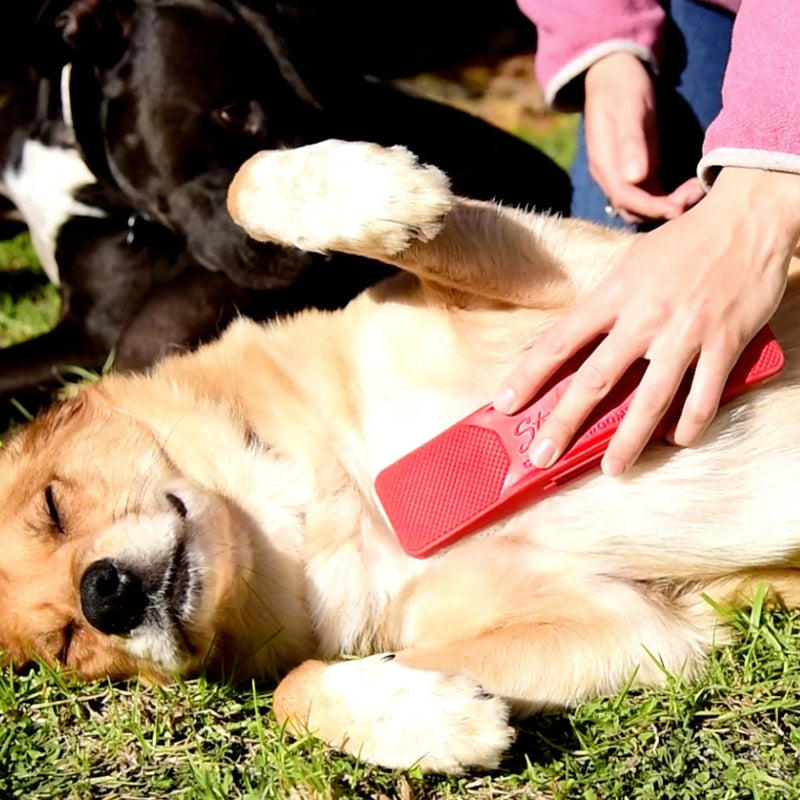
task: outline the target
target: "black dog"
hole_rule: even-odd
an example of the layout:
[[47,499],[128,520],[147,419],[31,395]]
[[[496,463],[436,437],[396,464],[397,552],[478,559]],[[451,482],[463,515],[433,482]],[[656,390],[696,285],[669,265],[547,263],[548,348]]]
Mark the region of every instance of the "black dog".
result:
[[[74,215],[58,229],[54,255],[65,296],[65,316],[57,334],[0,353],[0,392],[12,392],[44,380],[55,364],[98,362],[114,347],[121,367],[136,367],[150,362],[170,345],[190,345],[218,331],[236,310],[261,318],[310,304],[334,308],[384,273],[379,266],[351,258],[346,281],[320,257],[255,243],[226,216],[224,196],[235,169],[256,150],[300,145],[332,137],[404,144],[449,172],[459,193],[566,211],[569,187],[564,174],[533,148],[460,112],[408,96],[363,74],[367,71],[392,73],[413,65],[413,45],[357,48],[349,58],[342,26],[335,47],[319,44],[326,20],[325,3],[248,4],[239,0],[73,0],[53,0],[39,16],[33,57],[43,78],[36,85],[37,103],[27,97],[29,124],[15,126],[2,163],[24,165],[24,144],[43,138],[43,115],[51,128],[49,145],[79,152],[95,180],[70,195],[90,212]],[[358,4],[342,5],[345,21]],[[333,69],[313,53],[329,54]],[[361,41],[357,28],[349,33],[354,43]],[[61,75],[66,64],[70,65],[69,81]]]
[[[0,395],[22,397],[35,387],[50,385],[63,367],[97,367],[116,348],[118,364],[125,369],[146,366],[171,343],[196,344],[208,333],[209,320],[222,323],[225,308],[230,318],[238,305],[246,303],[247,292],[223,276],[212,274],[192,262],[176,235],[136,214],[122,193],[109,184],[97,181],[84,164],[65,116],[58,85],[48,79],[8,84],[0,132],[0,187],[30,227],[35,248],[48,276],[63,289],[61,322],[49,334],[0,351]],[[170,295],[181,302],[168,303]]]

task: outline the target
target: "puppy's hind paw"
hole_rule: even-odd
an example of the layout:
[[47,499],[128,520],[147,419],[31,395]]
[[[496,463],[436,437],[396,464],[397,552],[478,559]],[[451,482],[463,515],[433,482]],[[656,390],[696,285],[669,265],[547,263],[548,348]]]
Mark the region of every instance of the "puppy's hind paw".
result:
[[253,238],[322,253],[337,251],[379,258],[400,254],[413,240],[430,241],[439,233],[444,216],[453,204],[447,176],[434,167],[420,164],[415,156],[403,146],[385,148],[371,143],[328,140],[314,145],[288,150],[262,151],[247,161],[235,176],[228,193],[228,208],[232,217]]

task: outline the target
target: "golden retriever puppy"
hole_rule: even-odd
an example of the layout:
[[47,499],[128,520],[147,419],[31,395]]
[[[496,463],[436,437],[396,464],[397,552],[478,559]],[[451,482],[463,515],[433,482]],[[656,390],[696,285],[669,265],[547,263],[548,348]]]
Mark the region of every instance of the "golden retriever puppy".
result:
[[632,239],[584,224],[452,197],[445,176],[404,150],[359,143],[327,142],[296,150],[258,154],[242,168],[229,193],[232,214],[254,237],[319,251],[340,250],[379,258],[405,270],[333,313],[311,311],[264,326],[242,320],[199,352],[169,357],[144,376],[110,376],[32,422],[0,455],[0,646],[15,664],[39,656],[62,664],[79,677],[211,673],[261,676],[288,672],[275,694],[275,714],[293,730],[314,732],[335,747],[385,766],[447,771],[496,765],[514,737],[508,719],[619,690],[634,674],[637,684],[659,684],[668,670],[693,674],[726,632],[704,593],[723,603],[747,603],[748,592],[764,580],[788,606],[800,603],[800,511],[795,480],[800,471],[800,317],[798,283],[793,277],[773,325],[788,363],[780,378],[724,407],[700,446],[683,450],[656,443],[622,480],[594,474],[423,561],[405,556],[380,509],[372,483],[382,468],[482,404],[539,333],[624,254]]

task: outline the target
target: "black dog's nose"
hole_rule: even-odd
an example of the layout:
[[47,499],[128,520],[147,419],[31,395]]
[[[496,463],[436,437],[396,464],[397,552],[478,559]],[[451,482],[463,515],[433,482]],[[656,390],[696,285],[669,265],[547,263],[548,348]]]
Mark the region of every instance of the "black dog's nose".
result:
[[89,623],[103,633],[121,635],[129,633],[141,623],[148,603],[148,599],[142,581],[131,569],[107,559],[103,559],[95,562],[89,566],[83,575],[80,586],[81,601],[83,613]]

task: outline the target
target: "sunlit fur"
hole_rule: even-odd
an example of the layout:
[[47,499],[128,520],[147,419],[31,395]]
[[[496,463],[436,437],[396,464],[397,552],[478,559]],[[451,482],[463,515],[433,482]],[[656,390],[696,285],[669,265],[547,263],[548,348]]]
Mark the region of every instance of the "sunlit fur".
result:
[[[800,603],[800,513],[796,485],[800,467],[800,286],[793,276],[773,327],[787,355],[782,377],[725,407],[699,446],[683,450],[655,443],[623,480],[594,475],[423,562],[404,556],[379,508],[372,486],[378,470],[483,403],[540,332],[624,254],[631,239],[584,225],[450,197],[438,172],[425,187],[412,160],[375,147],[362,150],[360,213],[369,229],[350,224],[348,205],[337,204],[337,178],[325,167],[337,159],[335,146],[324,157],[298,150],[290,174],[304,176],[304,187],[264,185],[243,168],[230,205],[246,228],[269,219],[273,232],[282,197],[292,196],[292,225],[307,219],[309,237],[324,249],[325,239],[302,209],[306,196],[340,209],[336,246],[382,258],[406,270],[335,313],[307,312],[265,327],[241,320],[210,346],[165,360],[146,376],[110,376],[33,422],[0,456],[0,644],[16,663],[36,654],[63,662],[79,676],[212,672],[262,676],[295,668],[276,691],[275,712],[295,730],[309,728],[335,746],[385,765],[452,771],[496,764],[511,740],[507,712],[529,713],[616,691],[634,676],[639,684],[659,684],[667,671],[696,674],[706,653],[728,636],[706,594],[722,604],[744,603],[762,581],[788,606]],[[188,543],[199,587],[188,622],[179,629],[133,631],[128,637],[96,632],[83,617],[78,590],[82,572],[98,558],[149,559],[178,538]],[[387,164],[396,172],[391,190],[402,199],[405,178],[415,187],[414,220],[403,234],[413,241],[422,207],[430,209],[425,236],[397,251],[398,231],[392,231],[386,253],[379,247],[387,221],[385,201]],[[327,664],[341,654],[365,656],[391,651],[397,656]],[[55,527],[45,499],[50,485],[61,525]],[[170,507],[170,492],[187,506],[185,520]],[[390,223],[403,225],[403,210],[394,209]],[[381,181],[369,181],[373,164],[380,167]],[[369,208],[382,208],[381,219],[369,220]]]

